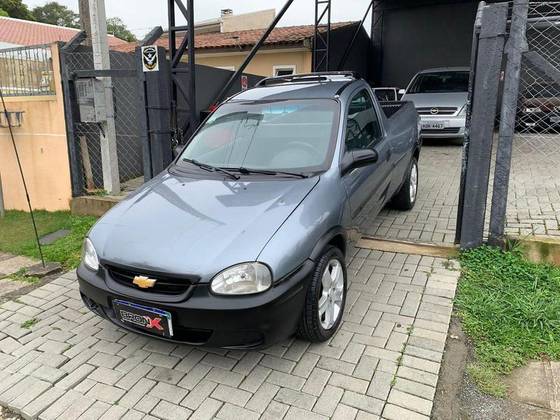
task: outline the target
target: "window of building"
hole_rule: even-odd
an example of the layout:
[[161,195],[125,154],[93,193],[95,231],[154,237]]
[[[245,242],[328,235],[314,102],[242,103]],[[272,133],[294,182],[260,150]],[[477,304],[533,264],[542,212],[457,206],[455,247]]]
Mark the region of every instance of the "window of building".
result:
[[277,66],[273,66],[273,76],[277,77],[282,76],[287,76],[291,75],[296,74],[296,66],[294,65],[281,65]]

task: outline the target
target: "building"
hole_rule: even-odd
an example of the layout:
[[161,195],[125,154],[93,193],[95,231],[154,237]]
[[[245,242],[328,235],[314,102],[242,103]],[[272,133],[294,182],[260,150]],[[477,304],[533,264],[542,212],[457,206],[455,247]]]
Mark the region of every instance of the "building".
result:
[[[195,35],[196,63],[202,65],[233,71],[237,70],[249,52],[258,41],[275,16],[275,10],[267,10],[251,13],[236,15],[229,9],[223,10],[220,18],[200,22],[196,24]],[[312,54],[315,25],[304,25],[300,26],[275,27],[245,71],[251,74],[267,77],[297,73],[307,73],[312,71]],[[336,70],[355,32],[359,28],[360,22],[338,22],[331,25],[331,43],[330,70]],[[369,62],[367,53],[370,49],[370,38],[362,26],[356,41],[343,69],[356,71],[363,75],[369,75]],[[155,43],[164,47],[168,47],[168,36],[165,32]],[[132,51],[135,47],[129,45],[115,48],[120,51]],[[184,37],[178,34],[176,42],[179,46]],[[187,60],[186,55],[182,60]]]
[[[81,30],[54,25],[6,17],[0,17],[0,49],[14,48],[17,47],[50,44],[59,41],[67,42]],[[130,43],[115,37],[109,34],[108,41],[110,47],[124,46]]]
[[376,1],[374,5],[374,17],[372,21],[372,31],[373,53],[371,57],[372,73],[372,81],[375,85],[405,87],[414,75],[421,70],[434,67],[461,66],[470,66],[472,35],[479,1],[471,0],[390,0],[388,1]]

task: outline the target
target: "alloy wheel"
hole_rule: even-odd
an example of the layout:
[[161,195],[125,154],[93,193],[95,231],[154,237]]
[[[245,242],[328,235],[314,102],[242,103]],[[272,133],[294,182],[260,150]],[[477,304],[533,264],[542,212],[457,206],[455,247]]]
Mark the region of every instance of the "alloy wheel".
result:
[[413,162],[411,169],[410,178],[410,186],[409,190],[410,196],[410,202],[413,203],[415,202],[417,196],[418,184],[418,168],[416,162]]
[[344,296],[344,273],[341,262],[336,259],[331,259],[325,268],[322,277],[322,291],[318,306],[319,319],[323,328],[327,330],[333,327],[336,323],[341,314],[342,303]]

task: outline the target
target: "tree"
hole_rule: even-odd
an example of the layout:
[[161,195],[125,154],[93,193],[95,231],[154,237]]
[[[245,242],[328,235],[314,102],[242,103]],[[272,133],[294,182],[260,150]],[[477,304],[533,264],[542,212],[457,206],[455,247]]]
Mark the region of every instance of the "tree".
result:
[[8,13],[4,10],[0,8],[0,16],[4,17],[8,17],[9,16]]
[[107,19],[107,32],[115,36],[116,37],[129,42],[133,42],[136,41],[136,38],[132,32],[130,32],[124,23],[121,19],[117,17]]
[[39,22],[66,27],[79,28],[79,16],[67,7],[58,3],[55,1],[51,1],[42,6],[35,7],[32,11],[34,18]]
[[29,10],[27,6],[20,0],[0,0],[0,9],[7,13],[7,16],[14,18],[26,20],[35,20],[32,14]]

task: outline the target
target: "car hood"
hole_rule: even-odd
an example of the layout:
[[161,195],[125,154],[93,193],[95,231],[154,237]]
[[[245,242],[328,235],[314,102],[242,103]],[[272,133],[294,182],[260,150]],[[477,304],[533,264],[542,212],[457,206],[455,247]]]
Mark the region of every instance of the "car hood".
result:
[[168,273],[199,276],[202,281],[208,280],[219,271],[237,263],[255,260],[271,237],[319,181],[319,177],[303,179],[268,179],[251,181],[232,181],[190,178],[166,173],[144,186],[105,215],[94,227],[89,235],[101,261],[110,262],[140,269]]
[[455,93],[434,93],[412,94],[407,94],[403,96],[402,101],[412,101],[416,108],[427,107],[456,107],[459,109],[466,104],[468,94],[465,92],[459,92]]

